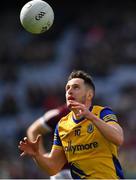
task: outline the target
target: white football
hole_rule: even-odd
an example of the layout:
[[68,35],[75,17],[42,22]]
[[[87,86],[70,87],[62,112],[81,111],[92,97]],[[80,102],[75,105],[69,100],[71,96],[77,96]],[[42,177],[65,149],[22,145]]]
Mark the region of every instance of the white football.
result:
[[25,30],[31,33],[36,34],[40,34],[48,30],[52,25],[54,21],[54,12],[51,6],[46,2],[42,0],[32,0],[28,2],[22,7],[20,14],[20,19],[21,23]]

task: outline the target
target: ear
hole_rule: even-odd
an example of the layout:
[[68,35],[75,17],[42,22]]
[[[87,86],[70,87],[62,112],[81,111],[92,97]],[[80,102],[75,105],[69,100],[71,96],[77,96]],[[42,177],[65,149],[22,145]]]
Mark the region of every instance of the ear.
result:
[[89,89],[87,95],[88,100],[90,100],[91,101],[94,95],[93,90]]

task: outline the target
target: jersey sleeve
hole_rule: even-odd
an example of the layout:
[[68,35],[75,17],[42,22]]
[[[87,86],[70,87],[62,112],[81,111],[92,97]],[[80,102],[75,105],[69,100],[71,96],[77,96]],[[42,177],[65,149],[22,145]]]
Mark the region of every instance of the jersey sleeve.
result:
[[54,134],[53,147],[51,148],[56,149],[62,149],[62,144],[59,136],[58,125],[58,123],[55,129]]
[[118,123],[118,121],[117,117],[113,111],[109,108],[104,108],[100,113],[100,119],[104,120],[106,122],[114,123]]

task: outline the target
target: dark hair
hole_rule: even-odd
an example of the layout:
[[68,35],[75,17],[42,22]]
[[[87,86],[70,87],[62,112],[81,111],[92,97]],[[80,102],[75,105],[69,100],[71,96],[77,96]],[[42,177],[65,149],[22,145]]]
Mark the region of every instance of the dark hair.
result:
[[68,80],[68,81],[74,78],[80,78],[84,80],[85,84],[89,85],[93,90],[95,93],[95,85],[94,85],[92,77],[87,73],[81,70],[76,70],[72,71],[73,72],[69,75]]

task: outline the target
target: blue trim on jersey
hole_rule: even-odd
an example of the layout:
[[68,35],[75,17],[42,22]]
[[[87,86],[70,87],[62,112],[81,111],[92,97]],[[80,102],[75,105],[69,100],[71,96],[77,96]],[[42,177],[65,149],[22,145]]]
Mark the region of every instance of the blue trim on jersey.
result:
[[112,157],[113,161],[116,171],[117,176],[121,179],[124,179],[124,176],[122,168],[120,164],[120,163],[117,158],[113,155],[113,159]]
[[73,121],[77,124],[85,119],[86,118],[82,117],[79,119],[75,119],[73,115],[72,117]]
[[58,129],[58,125],[57,125],[54,132],[54,140],[53,144],[55,145],[62,146],[62,145],[59,135]]
[[70,167],[71,175],[73,179],[84,179],[86,177],[88,176],[83,172],[85,171],[83,171],[77,167],[76,167],[74,163],[70,163]]
[[107,108],[107,107],[103,109],[100,113],[100,119],[104,120],[103,119],[104,117],[110,114],[111,114],[115,115],[113,111],[109,108]]
[[117,121],[110,119],[112,120],[108,120],[105,122],[115,122]]

